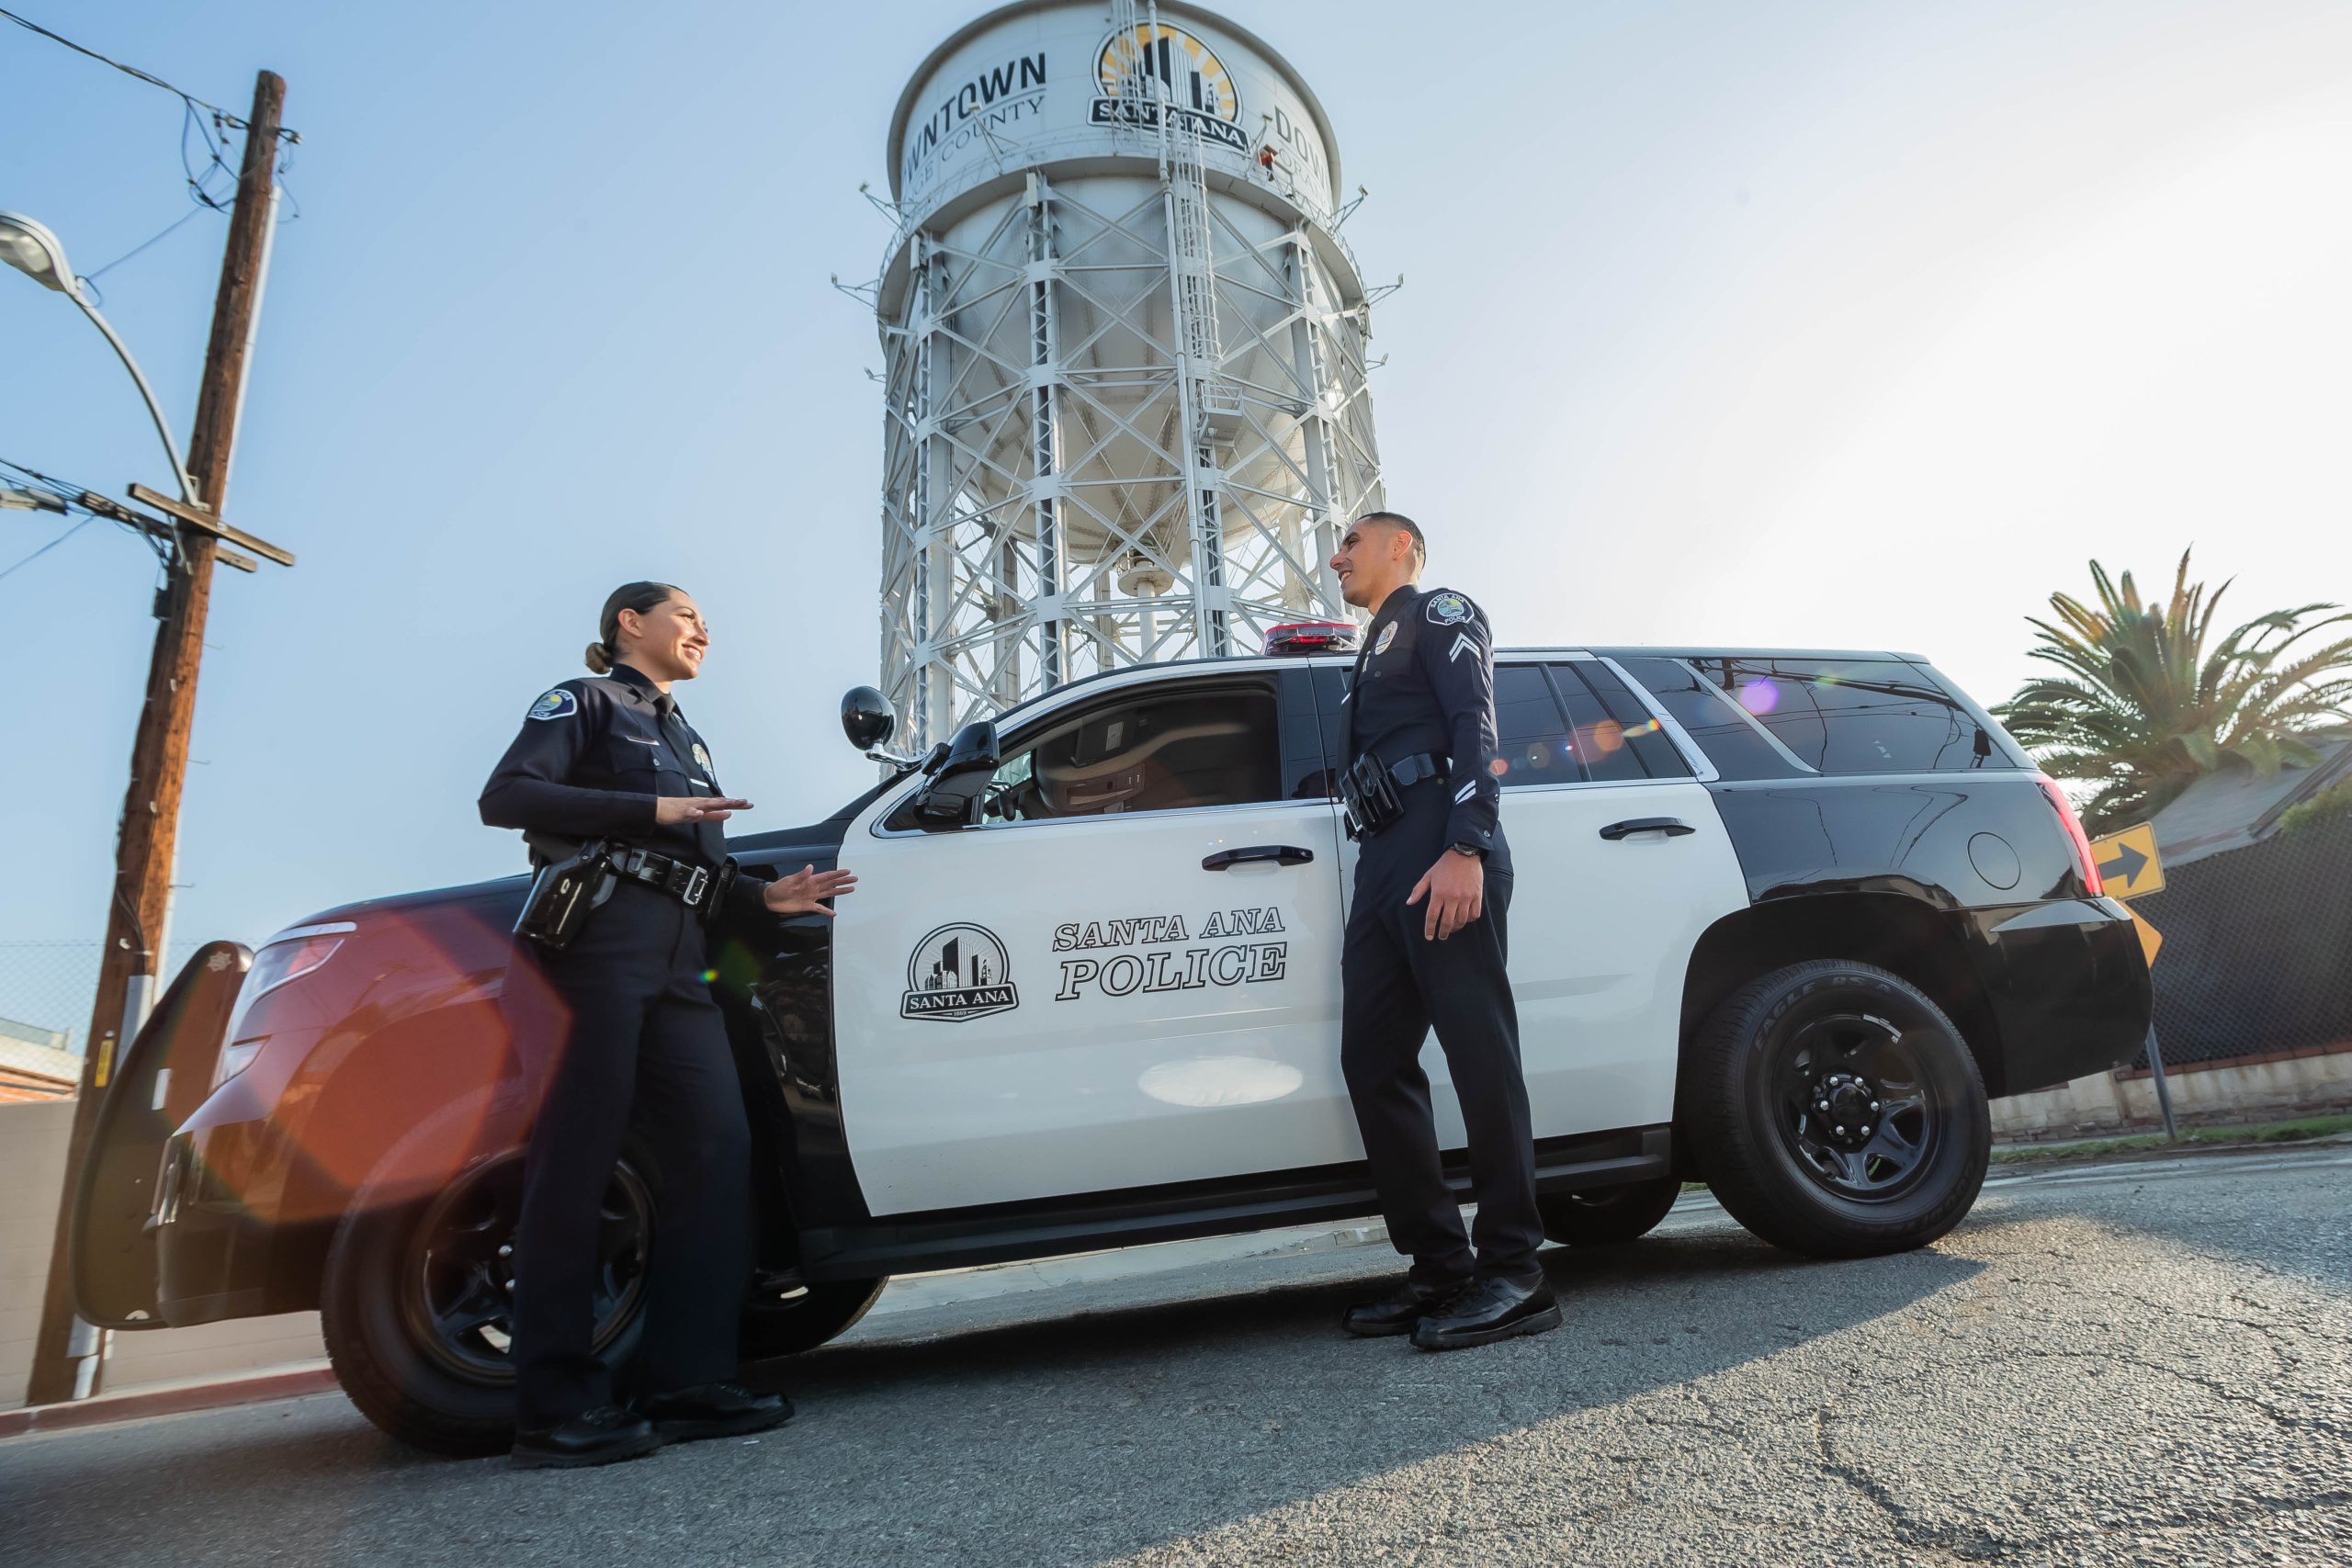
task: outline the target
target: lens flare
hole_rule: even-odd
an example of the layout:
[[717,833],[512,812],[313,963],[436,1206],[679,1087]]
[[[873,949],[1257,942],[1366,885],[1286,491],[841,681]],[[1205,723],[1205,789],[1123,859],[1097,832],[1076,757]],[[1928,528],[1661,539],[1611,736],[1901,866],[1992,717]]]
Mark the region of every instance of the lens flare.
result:
[[1778,684],[1768,677],[1758,677],[1743,683],[1737,690],[1737,698],[1749,714],[1760,716],[1773,712],[1780,704],[1781,694]]

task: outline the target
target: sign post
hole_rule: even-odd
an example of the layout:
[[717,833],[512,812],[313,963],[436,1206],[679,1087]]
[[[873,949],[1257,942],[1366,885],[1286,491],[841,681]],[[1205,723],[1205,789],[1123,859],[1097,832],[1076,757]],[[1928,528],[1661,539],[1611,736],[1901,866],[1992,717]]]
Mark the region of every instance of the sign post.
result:
[[[2142,823],[2092,840],[2092,854],[2108,895],[2124,902],[2162,890],[2165,881],[2152,823]],[[2177,1140],[2177,1127],[2153,1017],[2147,1032],[2144,1048],[2166,1138]],[[2163,942],[2155,928],[2134,910],[2130,910],[2148,964],[2152,966]]]

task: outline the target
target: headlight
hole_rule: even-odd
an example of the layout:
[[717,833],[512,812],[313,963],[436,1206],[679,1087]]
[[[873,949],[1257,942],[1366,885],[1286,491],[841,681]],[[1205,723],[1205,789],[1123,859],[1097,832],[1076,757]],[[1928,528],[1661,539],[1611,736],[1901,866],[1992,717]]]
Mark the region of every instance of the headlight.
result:
[[257,953],[243,986],[212,1078],[215,1089],[242,1073],[257,1055],[269,1036],[266,1033],[243,1039],[242,1031],[254,1003],[265,995],[310,974],[329,962],[356,927],[353,922],[340,921],[288,930],[267,940]]
[[275,939],[257,953],[244,984],[247,996],[254,998],[314,971],[329,960],[343,944],[344,935],[318,933]]

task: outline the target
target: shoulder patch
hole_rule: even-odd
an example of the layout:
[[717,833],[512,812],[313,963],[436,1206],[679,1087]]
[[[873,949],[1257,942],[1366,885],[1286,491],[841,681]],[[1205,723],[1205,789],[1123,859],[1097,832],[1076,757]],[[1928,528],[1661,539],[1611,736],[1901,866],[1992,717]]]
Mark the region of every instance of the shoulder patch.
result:
[[574,716],[578,711],[578,700],[573,693],[559,688],[548,692],[532,705],[526,716],[528,720],[551,720]]
[[1472,619],[1476,613],[1475,607],[1465,596],[1449,589],[1430,595],[1426,604],[1426,617],[1430,623],[1442,626],[1460,625]]

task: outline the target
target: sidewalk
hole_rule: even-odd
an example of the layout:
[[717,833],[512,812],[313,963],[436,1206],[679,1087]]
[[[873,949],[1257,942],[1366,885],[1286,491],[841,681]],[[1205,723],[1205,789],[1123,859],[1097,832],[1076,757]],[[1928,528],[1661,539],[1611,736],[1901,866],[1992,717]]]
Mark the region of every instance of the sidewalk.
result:
[[322,1360],[269,1368],[229,1377],[189,1379],[145,1385],[119,1393],[99,1394],[85,1400],[0,1411],[0,1439],[39,1432],[51,1432],[143,1418],[334,1392],[338,1386],[328,1364]]

